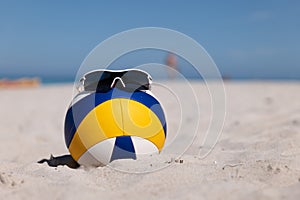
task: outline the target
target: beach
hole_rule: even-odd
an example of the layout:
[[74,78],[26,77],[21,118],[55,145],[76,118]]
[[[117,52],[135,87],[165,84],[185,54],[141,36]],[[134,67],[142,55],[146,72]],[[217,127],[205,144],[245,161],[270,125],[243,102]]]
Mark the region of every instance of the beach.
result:
[[[71,200],[78,199],[212,199],[299,199],[300,193],[300,82],[294,81],[225,81],[226,99],[226,117],[222,133],[214,149],[205,158],[201,158],[194,153],[184,154],[179,160],[162,160],[170,166],[154,172],[138,174],[121,172],[109,167],[85,168],[71,169],[66,166],[50,167],[45,163],[38,165],[37,161],[44,158],[49,158],[51,153],[55,156],[69,154],[64,139],[64,118],[68,107],[72,99],[73,86],[69,84],[44,85],[36,88],[6,89],[0,90],[0,199],[10,200],[17,199]],[[198,103],[202,109],[200,132],[205,130],[205,126],[209,123],[210,109],[205,109],[209,101],[202,100]],[[205,83],[196,81],[191,83],[196,91],[204,91]],[[170,127],[175,126],[178,118],[176,114],[169,114],[167,119],[171,121]],[[189,148],[194,152],[201,147],[197,142]],[[167,113],[172,111],[172,100],[169,105],[164,105]],[[177,88],[181,83],[172,82]],[[187,120],[199,120],[196,118]]]

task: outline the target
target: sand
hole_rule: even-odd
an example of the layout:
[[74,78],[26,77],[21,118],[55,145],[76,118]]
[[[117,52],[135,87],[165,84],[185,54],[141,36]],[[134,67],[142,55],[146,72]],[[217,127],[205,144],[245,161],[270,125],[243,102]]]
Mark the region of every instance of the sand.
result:
[[[300,82],[225,82],[227,101],[226,105],[227,113],[222,134],[217,144],[211,153],[203,159],[195,154],[201,146],[196,141],[191,147],[189,152],[181,157],[182,163],[175,159],[167,160],[177,155],[168,155],[157,162],[164,162],[167,168],[150,173],[136,174],[119,172],[109,167],[71,169],[65,166],[53,168],[43,164],[37,164],[38,160],[49,157],[51,153],[55,155],[64,155],[68,153],[64,142],[63,127],[64,115],[72,97],[72,85],[51,85],[28,89],[1,90],[0,111],[0,199],[60,199],[64,200],[73,199],[188,199],[299,199],[300,191]],[[206,129],[209,121],[210,111],[206,105],[210,103],[204,97],[205,84],[194,82],[193,86],[198,92],[201,100],[199,104],[202,112],[199,134]],[[171,101],[165,106],[171,126],[175,130],[178,119]],[[129,162],[140,169],[143,165],[138,162]],[[184,124],[197,119],[182,119]],[[180,87],[181,83],[170,83]]]

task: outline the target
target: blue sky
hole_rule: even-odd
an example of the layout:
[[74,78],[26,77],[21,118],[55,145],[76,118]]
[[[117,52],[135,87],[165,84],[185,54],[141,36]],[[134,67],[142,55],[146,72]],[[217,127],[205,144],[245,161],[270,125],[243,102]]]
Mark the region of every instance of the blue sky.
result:
[[[300,37],[300,1],[262,1],[258,0],[246,1],[173,1],[75,1],[18,1],[0,0],[0,77],[9,76],[74,76],[82,61],[93,48],[102,41],[114,34],[133,28],[150,26],[170,28],[181,32],[193,38],[203,46],[213,58],[223,75],[238,78],[289,78],[300,79]],[[137,63],[147,62],[142,55],[135,59]],[[124,61],[124,65],[133,65],[132,58]],[[160,62],[161,57],[153,58]]]

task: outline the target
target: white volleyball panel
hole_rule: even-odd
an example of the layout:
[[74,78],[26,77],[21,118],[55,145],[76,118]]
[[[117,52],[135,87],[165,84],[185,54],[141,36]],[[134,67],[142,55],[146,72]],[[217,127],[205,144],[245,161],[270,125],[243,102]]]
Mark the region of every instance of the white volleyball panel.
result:
[[102,164],[106,165],[111,162],[111,157],[115,144],[115,138],[109,138],[111,139],[107,139],[98,143],[89,149],[88,150],[94,158],[101,162]]
[[157,147],[151,142],[148,140],[141,138],[142,137],[131,136],[132,141],[135,151],[137,158],[142,155],[147,155],[152,154],[159,153],[159,151]]
[[77,162],[81,165],[88,166],[97,166],[95,167],[101,166],[104,164],[102,163],[101,163],[92,155],[91,154],[89,151],[86,151],[78,160]]

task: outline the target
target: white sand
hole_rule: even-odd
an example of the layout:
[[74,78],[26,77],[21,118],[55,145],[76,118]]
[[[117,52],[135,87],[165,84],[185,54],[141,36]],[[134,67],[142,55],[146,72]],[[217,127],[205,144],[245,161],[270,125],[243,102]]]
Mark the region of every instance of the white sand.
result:
[[[217,145],[208,157],[201,159],[191,153],[182,157],[184,163],[172,162],[168,168],[147,174],[136,174],[122,173],[108,167],[102,167],[91,169],[80,168],[75,170],[64,166],[52,168],[44,164],[35,163],[40,159],[49,157],[50,153],[57,155],[63,155],[68,153],[64,143],[63,126],[64,117],[67,107],[71,100],[72,86],[64,85],[45,86],[33,89],[1,90],[0,109],[0,199],[63,199],[163,199],[299,199],[300,193],[300,82],[227,82],[225,86],[227,95],[227,116],[222,135]],[[198,102],[204,114],[201,120],[202,128],[209,120],[209,110],[205,108],[209,101]],[[176,126],[178,116],[174,114],[168,116],[172,127]],[[197,91],[203,91],[206,87],[201,83],[193,83]],[[173,106],[171,100],[169,105],[165,105],[167,113]],[[193,152],[201,147],[195,143],[191,148]]]

